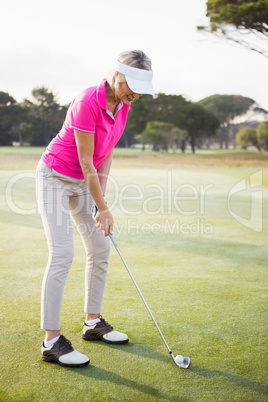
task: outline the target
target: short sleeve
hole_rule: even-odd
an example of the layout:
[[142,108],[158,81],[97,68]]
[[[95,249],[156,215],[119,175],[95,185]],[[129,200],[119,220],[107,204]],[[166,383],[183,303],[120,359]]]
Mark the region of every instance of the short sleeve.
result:
[[97,113],[96,109],[92,103],[92,105],[88,103],[85,101],[78,101],[71,106],[70,121],[70,127],[79,131],[91,133],[95,133],[96,122],[97,118]]

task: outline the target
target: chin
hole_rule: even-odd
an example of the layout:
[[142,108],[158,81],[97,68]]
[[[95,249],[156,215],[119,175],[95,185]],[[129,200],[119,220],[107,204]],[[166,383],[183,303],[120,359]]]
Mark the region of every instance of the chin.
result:
[[124,104],[128,105],[132,103],[133,102],[129,100],[126,98],[122,98],[124,99],[120,99]]

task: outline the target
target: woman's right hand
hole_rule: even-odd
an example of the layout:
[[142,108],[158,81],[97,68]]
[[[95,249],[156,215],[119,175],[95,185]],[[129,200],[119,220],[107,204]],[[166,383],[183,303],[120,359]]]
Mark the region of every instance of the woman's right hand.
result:
[[114,225],[113,217],[108,208],[107,209],[100,211],[97,212],[96,219],[96,223],[99,228],[104,231],[104,236],[108,236],[109,232],[111,234],[113,234],[113,223]]

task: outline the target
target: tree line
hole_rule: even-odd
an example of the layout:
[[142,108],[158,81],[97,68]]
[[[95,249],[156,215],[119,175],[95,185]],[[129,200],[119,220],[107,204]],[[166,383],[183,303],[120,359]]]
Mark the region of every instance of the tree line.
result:
[[[167,95],[162,92],[153,97],[145,95],[132,104],[124,133],[117,146],[128,147],[140,142],[144,148],[148,143],[156,150],[166,151],[180,149],[183,153],[189,144],[194,153],[197,147],[209,147],[216,144],[221,148],[229,148],[230,142],[234,147],[236,142],[242,146],[255,145],[259,150],[263,148],[268,150],[268,143],[267,122],[263,123],[261,127],[255,130],[259,123],[252,121],[252,116],[258,115],[267,116],[267,111],[259,107],[253,99],[237,95],[213,95],[195,103],[179,95]],[[33,89],[31,99],[25,99],[19,103],[8,93],[0,91],[0,145],[11,145],[15,143],[21,145],[46,146],[61,128],[69,105],[60,105],[55,94],[46,87],[37,87]],[[251,116],[251,120],[249,124],[250,134],[238,134],[241,128],[245,129],[246,123],[240,124],[235,120],[247,115]]]
[[0,91],[0,145],[11,145],[17,141],[21,146],[26,143],[33,146],[42,146],[47,145],[50,141],[58,132],[64,120],[68,106],[63,106],[58,103],[56,95],[45,87],[41,87],[32,89],[32,100],[25,99],[20,104],[8,93]]

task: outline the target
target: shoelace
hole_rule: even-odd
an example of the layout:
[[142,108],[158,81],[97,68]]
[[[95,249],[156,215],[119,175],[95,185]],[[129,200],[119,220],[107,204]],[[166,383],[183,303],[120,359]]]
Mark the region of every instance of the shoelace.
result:
[[97,325],[101,326],[105,326],[108,330],[109,328],[109,331],[113,331],[113,327],[105,321],[106,320],[101,317],[100,318],[101,322],[96,325],[99,326]]
[[60,339],[60,343],[59,348],[61,351],[68,351],[73,350],[73,348],[71,342],[62,335],[61,335]]

